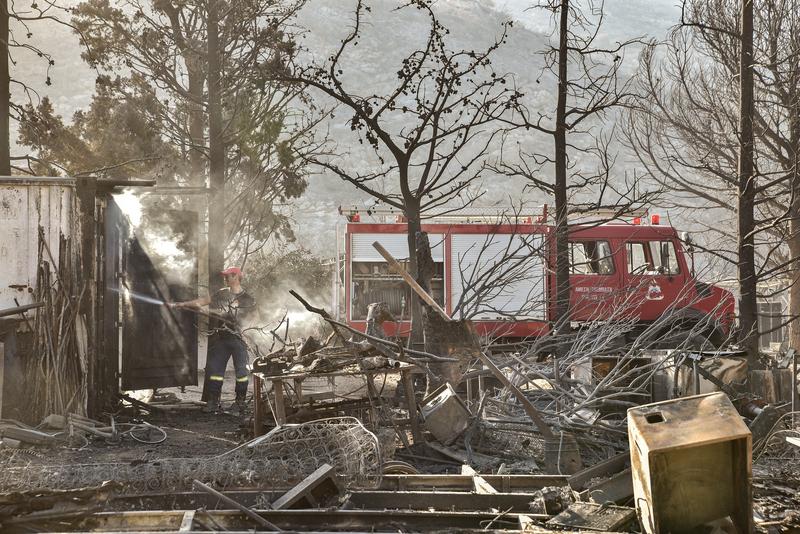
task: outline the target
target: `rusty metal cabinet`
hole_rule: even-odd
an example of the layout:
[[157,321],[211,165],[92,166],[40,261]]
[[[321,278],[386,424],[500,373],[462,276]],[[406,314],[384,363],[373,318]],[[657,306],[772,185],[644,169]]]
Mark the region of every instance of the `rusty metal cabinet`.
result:
[[740,534],[752,531],[751,448],[751,433],[725,393],[713,393],[660,402],[629,409],[627,414],[635,501],[644,532],[652,534],[688,531],[698,526],[717,520],[730,521]]

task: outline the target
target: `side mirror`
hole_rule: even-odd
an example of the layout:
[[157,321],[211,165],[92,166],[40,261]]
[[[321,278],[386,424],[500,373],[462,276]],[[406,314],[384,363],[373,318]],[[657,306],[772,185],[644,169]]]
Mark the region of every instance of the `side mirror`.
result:
[[686,246],[687,252],[693,252],[693,241],[692,237],[689,233],[684,231],[679,233],[679,238]]
[[690,269],[691,276],[694,278],[696,276],[695,269],[694,254],[693,241],[691,235],[687,232],[681,232],[679,235],[680,240],[685,243],[686,248],[686,252],[689,254],[691,262]]

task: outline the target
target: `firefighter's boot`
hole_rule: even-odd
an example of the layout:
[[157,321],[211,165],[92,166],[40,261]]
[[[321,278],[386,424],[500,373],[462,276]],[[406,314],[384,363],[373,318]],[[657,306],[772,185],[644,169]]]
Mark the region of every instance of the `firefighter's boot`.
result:
[[220,393],[210,392],[209,391],[206,404],[202,409],[202,413],[217,413],[220,409]]
[[244,416],[246,411],[246,393],[237,393],[235,401],[233,405],[231,405],[230,410],[234,415]]

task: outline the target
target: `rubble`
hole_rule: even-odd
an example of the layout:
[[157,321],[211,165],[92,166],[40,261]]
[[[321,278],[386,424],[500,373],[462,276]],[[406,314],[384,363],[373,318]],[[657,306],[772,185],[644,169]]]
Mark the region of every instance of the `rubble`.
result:
[[272,503],[271,507],[276,510],[291,509],[325,508],[338,505],[342,493],[342,489],[337,479],[336,471],[330,464],[324,464],[277,500]]
[[636,511],[630,508],[584,503],[574,503],[566,510],[547,521],[547,525],[564,528],[576,528],[591,531],[613,531],[620,532],[629,531],[636,518]]
[[[358,331],[294,294],[307,309],[323,317],[333,330],[331,336],[308,337],[261,355],[253,362],[253,416],[230,424],[228,432],[214,437],[239,443],[216,455],[159,457],[158,448],[177,440],[181,430],[159,422],[176,414],[199,413],[199,402],[174,400],[155,405],[126,396],[137,422],[114,415],[101,422],[77,414],[49,416],[39,429],[1,422],[3,441],[78,454],[104,447],[123,447],[125,436],[152,447],[143,457],[110,462],[48,462],[46,457],[23,462],[21,448],[7,458],[0,479],[0,526],[4,532],[58,529],[64,531],[267,530],[364,532],[371,531],[505,530],[531,532],[684,532],[688,531],[787,532],[799,527],[800,434],[795,419],[797,376],[790,368],[795,357],[776,358],[772,369],[749,369],[738,352],[710,353],[679,347],[668,351],[645,346],[621,347],[612,341],[625,327],[625,318],[613,317],[605,326],[588,326],[573,333],[568,350],[555,359],[539,350],[552,340],[534,340],[526,345],[482,345],[467,321],[452,321],[419,284],[414,288],[423,298],[428,331],[425,347],[410,348],[384,336],[381,325],[392,319],[384,304],[371,305],[366,333]],[[80,434],[84,443],[60,439]]]
[[29,466],[5,468],[0,474],[0,491],[13,491],[54,489],[65,490],[99,485],[106,480],[113,480],[122,485],[126,493],[140,493],[148,491],[184,491],[190,488],[195,479],[213,483],[222,488],[247,487],[256,484],[274,485],[294,480],[298,481],[326,463],[336,466],[338,476],[346,487],[375,487],[380,483],[382,462],[377,438],[354,418],[337,418],[298,425],[275,428],[270,432],[214,457],[167,458],[127,463],[82,463],[41,465],[32,470]]

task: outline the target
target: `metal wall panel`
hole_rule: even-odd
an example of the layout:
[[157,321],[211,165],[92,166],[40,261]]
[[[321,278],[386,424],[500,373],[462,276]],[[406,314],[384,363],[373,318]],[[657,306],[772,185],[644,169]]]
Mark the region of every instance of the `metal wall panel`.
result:
[[[351,261],[378,262],[384,262],[383,257],[373,248],[372,243],[377,241],[397,260],[407,260],[409,256],[408,251],[407,234],[403,233],[390,234],[384,233],[371,233],[369,234],[351,234]],[[444,234],[429,234],[429,239],[431,246],[431,252],[434,262],[444,262]]]
[[73,234],[71,214],[73,210],[74,194],[73,187],[54,183],[11,182],[7,183],[0,182],[0,309],[14,307],[16,298],[20,305],[32,303],[32,295],[30,291],[35,284],[38,258],[38,237],[39,227],[43,228],[44,234],[56,263],[58,262],[60,234],[69,237]]
[[[477,319],[546,319],[546,281],[543,254],[543,240],[541,235],[479,234],[456,234],[451,236],[451,253],[450,268],[453,307],[457,306],[464,292],[466,301],[471,301],[461,311]],[[477,293],[471,285],[486,285],[490,287]]]

